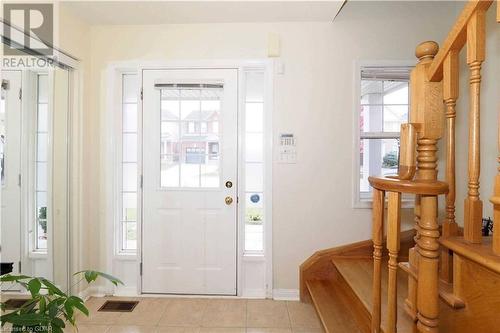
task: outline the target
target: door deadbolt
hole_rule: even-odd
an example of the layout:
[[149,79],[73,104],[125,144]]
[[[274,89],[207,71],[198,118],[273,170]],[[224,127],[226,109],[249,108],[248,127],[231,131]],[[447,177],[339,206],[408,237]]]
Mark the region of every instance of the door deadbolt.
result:
[[233,184],[231,181],[226,181],[225,186],[227,188],[232,188]]

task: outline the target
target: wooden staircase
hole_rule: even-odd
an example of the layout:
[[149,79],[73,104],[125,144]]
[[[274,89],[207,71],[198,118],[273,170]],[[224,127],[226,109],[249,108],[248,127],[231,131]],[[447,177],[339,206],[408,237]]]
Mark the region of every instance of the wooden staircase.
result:
[[[494,213],[493,236],[482,237],[483,202],[480,197],[480,114],[481,67],[486,58],[486,13],[492,4],[493,0],[470,0],[465,6],[440,49],[437,43],[430,41],[422,43],[416,48],[416,55],[419,60],[411,75],[411,101],[408,124],[401,125],[399,168],[396,176],[368,177],[373,190],[373,209],[372,240],[317,252],[300,266],[301,300],[314,304],[326,333],[394,333],[398,332],[443,333],[500,333],[500,166],[494,182],[494,193],[490,200]],[[455,139],[456,103],[459,96],[459,54],[462,49],[466,49],[469,72],[469,127],[467,194],[464,200],[463,229],[459,228],[455,215],[456,190],[455,163]],[[415,196],[414,220],[415,224],[414,232],[401,232],[401,199],[403,194]],[[438,180],[438,142],[445,136],[445,180]],[[441,194],[446,200],[446,216],[443,221],[438,221],[438,198]],[[497,21],[500,22],[500,5],[497,5]],[[500,150],[500,122],[498,144]]]
[[[303,290],[301,297],[303,301],[313,303],[326,332],[331,333],[349,332],[358,333],[369,333],[371,322],[371,310],[373,306],[372,290],[373,270],[373,259],[371,255],[373,248],[371,240],[346,246],[318,252],[301,265],[301,286]],[[398,310],[398,332],[412,332],[413,322],[409,317],[405,315],[403,306]],[[403,305],[407,286],[407,278],[402,270],[398,277],[399,304]],[[407,250],[413,246],[414,232],[410,231],[402,234],[402,248]],[[385,271],[382,275],[382,311],[385,313],[387,301],[387,275]],[[387,265],[387,254],[382,260]],[[382,328],[387,323],[382,319]]]

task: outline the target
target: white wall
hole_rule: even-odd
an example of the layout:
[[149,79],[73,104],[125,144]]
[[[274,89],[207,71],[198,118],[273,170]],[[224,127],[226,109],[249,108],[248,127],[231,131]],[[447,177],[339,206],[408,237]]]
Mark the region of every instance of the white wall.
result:
[[91,63],[89,104],[85,111],[85,145],[86,227],[90,233],[89,242],[90,266],[104,269],[106,262],[106,232],[104,184],[104,131],[101,120],[108,111],[105,107],[106,68],[111,62],[139,60],[266,58],[267,54],[267,39],[270,32],[278,34],[281,39],[281,60],[285,65],[285,74],[275,76],[274,136],[283,131],[295,133],[298,138],[298,163],[293,165],[274,164],[273,213],[274,289],[298,289],[298,266],[314,251],[370,238],[371,222],[371,209],[352,209],[351,187],[353,183],[351,172],[356,151],[353,147],[354,62],[358,60],[413,60],[415,47],[419,42],[430,39],[442,41],[450,28],[457,12],[457,4],[452,2],[354,2],[350,1],[333,23],[186,24],[145,26],[95,26],[91,28]]

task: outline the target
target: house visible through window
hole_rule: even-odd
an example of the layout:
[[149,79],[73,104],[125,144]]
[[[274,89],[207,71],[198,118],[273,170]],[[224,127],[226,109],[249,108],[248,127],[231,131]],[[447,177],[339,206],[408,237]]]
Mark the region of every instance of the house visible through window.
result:
[[160,186],[167,188],[220,188],[219,147],[220,136],[218,124],[224,87],[220,85],[215,87],[202,87],[196,88],[179,86],[161,88],[161,147],[160,155],[161,167]]
[[371,188],[368,182],[368,176],[396,174],[398,166],[400,125],[408,121],[409,101],[409,77],[410,67],[361,67],[361,78],[359,114],[359,127],[360,131],[359,150],[359,200],[371,199]]

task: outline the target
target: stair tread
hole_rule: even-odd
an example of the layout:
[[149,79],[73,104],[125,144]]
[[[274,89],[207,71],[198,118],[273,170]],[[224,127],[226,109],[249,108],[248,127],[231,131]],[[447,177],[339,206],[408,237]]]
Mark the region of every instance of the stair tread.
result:
[[314,305],[322,322],[324,328],[327,333],[364,333],[357,325],[354,317],[349,309],[349,305],[346,299],[348,297],[342,289],[335,281],[325,280],[308,280],[306,284],[312,299]]
[[[372,293],[373,267],[373,259],[368,259],[334,258],[332,261],[354,292],[371,314],[373,306]],[[398,270],[397,288],[398,292],[398,325],[398,333],[412,333],[414,324],[412,320],[407,315],[404,309],[405,299],[407,296],[408,282],[407,275]],[[386,327],[387,299],[387,285],[388,277],[387,260],[382,262],[382,284],[381,288],[382,292],[382,315],[381,324],[383,330]]]

